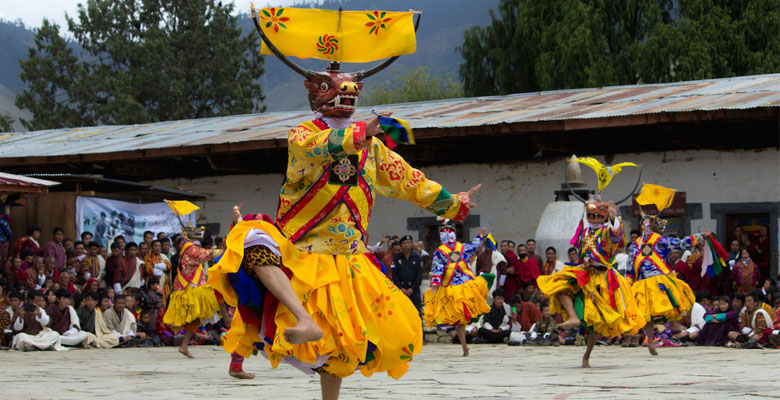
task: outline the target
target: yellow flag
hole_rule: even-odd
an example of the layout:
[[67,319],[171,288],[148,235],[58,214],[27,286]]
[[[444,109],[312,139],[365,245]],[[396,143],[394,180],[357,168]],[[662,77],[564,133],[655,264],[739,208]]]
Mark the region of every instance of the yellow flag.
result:
[[600,194],[607,186],[615,175],[622,171],[622,168],[628,166],[638,167],[638,165],[634,163],[628,162],[619,163],[611,166],[604,166],[597,160],[591,157],[580,157],[573,160],[588,166],[596,173],[598,181],[598,190]]
[[165,200],[166,202],[176,215],[183,216],[191,213],[199,209],[199,207],[189,201],[183,200],[185,201],[173,201]]
[[[414,53],[416,49],[416,40],[413,22],[413,12],[395,12],[371,10],[367,11],[341,11],[314,9],[284,8],[262,8],[258,14],[258,21],[264,33],[282,54],[303,59],[312,58],[342,62],[368,62],[400,55]],[[260,53],[269,55],[273,54],[263,42]]]
[[671,205],[676,190],[657,185],[649,184],[644,183],[640,193],[636,198],[636,202],[641,205],[655,204],[659,212]]

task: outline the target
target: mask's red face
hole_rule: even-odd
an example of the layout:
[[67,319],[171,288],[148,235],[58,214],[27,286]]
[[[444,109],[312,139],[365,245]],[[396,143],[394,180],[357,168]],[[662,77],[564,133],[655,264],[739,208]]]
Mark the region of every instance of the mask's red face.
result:
[[359,81],[355,82],[355,74],[338,71],[329,71],[325,72],[318,72],[310,79],[304,81],[306,87],[309,93],[309,98],[311,109],[316,112],[318,111],[327,117],[347,118],[353,115],[363,83]]

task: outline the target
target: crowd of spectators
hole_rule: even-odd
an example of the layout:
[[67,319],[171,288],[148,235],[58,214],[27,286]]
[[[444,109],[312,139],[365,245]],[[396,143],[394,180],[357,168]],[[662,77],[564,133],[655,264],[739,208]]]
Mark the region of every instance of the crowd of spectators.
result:
[[[162,323],[167,301],[178,267],[178,251],[184,243],[180,233],[170,237],[165,233],[145,232],[141,242],[126,241],[122,235],[114,237],[108,248],[94,241],[90,232],[83,232],[76,241],[66,237],[64,229],[54,228],[49,243],[41,244],[41,229],[34,226],[29,228],[26,235],[14,239],[6,220],[0,217],[0,331],[4,332],[0,339],[0,348],[10,348],[18,350],[64,350],[65,346],[93,348],[138,347],[180,345],[183,334]],[[224,321],[215,319],[215,323],[204,326],[191,344],[216,344],[226,329]]]
[[[91,232],[85,232],[75,241],[66,237],[62,229],[54,228],[51,241],[42,246],[40,228],[31,227],[26,235],[13,240],[6,221],[0,217],[0,328],[0,346],[19,350],[44,349],[60,350],[68,346],[107,348],[116,347],[180,345],[182,334],[161,322],[178,266],[178,251],[183,243],[182,236],[146,231],[142,242],[135,243],[118,236],[106,247],[93,241]],[[674,250],[667,261],[675,273],[690,285],[696,296],[694,308],[682,320],[657,324],[656,346],[709,345],[756,348],[780,346],[780,287],[769,276],[768,229],[763,228],[757,245],[746,233],[736,229],[729,244],[728,267],[714,278],[702,273],[702,244],[686,251]],[[562,260],[553,246],[537,252],[535,240],[529,239],[524,244],[504,239],[496,250],[485,244],[469,266],[476,275],[491,274],[495,275],[488,299],[492,309],[467,326],[468,342],[551,346],[584,344],[584,329],[563,330],[558,328],[562,316],[550,314],[549,301],[537,287],[536,278],[579,264],[577,249],[568,248]],[[426,249],[422,241],[415,242],[411,236],[388,235],[370,248],[386,268],[386,274],[410,299],[421,313],[423,305],[421,289],[425,275],[430,271],[432,248]],[[216,344],[229,323],[229,315],[205,326],[190,344]],[[599,343],[605,345],[640,346],[645,339],[641,334],[599,338]],[[632,265],[624,245],[614,259],[618,271],[623,275]],[[201,243],[203,247],[224,246],[223,239]],[[632,231],[628,240],[635,240],[639,233]]]

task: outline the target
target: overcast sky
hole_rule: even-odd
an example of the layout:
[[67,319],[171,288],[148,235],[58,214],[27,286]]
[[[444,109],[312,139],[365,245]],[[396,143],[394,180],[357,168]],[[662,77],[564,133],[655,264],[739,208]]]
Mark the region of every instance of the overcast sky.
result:
[[[44,17],[54,21],[61,26],[65,26],[65,12],[73,19],[76,15],[77,4],[85,2],[84,0],[0,0],[0,18],[12,21],[14,21],[20,18],[27,27],[38,27]],[[259,7],[272,5],[273,6],[285,6],[301,1],[293,0],[256,0],[255,4]],[[233,0],[232,2],[236,4],[235,11],[249,12],[251,0]],[[223,0],[224,4],[232,0]]]

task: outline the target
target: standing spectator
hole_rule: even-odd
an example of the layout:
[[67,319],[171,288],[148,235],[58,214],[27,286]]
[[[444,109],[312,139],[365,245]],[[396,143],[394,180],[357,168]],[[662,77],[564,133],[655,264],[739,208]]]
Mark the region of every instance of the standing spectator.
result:
[[114,276],[113,289],[114,293],[119,293],[129,287],[138,288],[142,286],[142,279],[141,272],[143,268],[143,262],[137,256],[137,245],[133,242],[129,242],[126,247],[126,255],[122,257],[119,270],[114,272]]
[[27,235],[20,238],[16,241],[14,248],[14,255],[21,255],[22,251],[26,250],[30,250],[34,256],[36,255],[43,256],[44,251],[41,247],[38,241],[41,235],[41,229],[37,226],[32,226],[28,228]]
[[105,286],[108,287],[112,286],[115,282],[115,274],[120,273],[122,265],[122,256],[120,247],[119,243],[115,242],[111,244],[111,254],[106,261],[105,273],[104,276]]
[[741,239],[742,248],[747,249],[750,254],[751,258],[756,259],[758,256],[760,251],[757,245],[753,243],[750,237],[750,234],[746,232],[742,234]]
[[506,259],[499,251],[495,251],[488,246],[486,241],[481,252],[478,256],[476,261],[477,267],[475,273],[478,276],[484,274],[492,274],[494,277],[488,288],[489,293],[488,300],[492,305],[492,292],[498,287],[499,271],[503,271],[505,273],[507,264]]
[[760,279],[763,280],[770,277],[769,270],[771,255],[771,246],[769,236],[769,227],[765,225],[760,227],[760,234],[757,246],[758,250],[758,254],[755,258],[756,264],[758,265],[760,274]]
[[0,214],[0,266],[6,265],[7,259],[11,256],[10,245],[12,238],[12,232],[9,225],[8,221],[10,217],[6,214]]
[[[143,243],[144,243],[150,248],[151,248],[152,242],[154,239],[154,233],[148,230],[144,232],[143,237]],[[139,244],[139,248],[140,250],[140,246]]]
[[391,266],[393,265],[393,261],[396,255],[400,253],[401,251],[400,241],[396,239],[390,242],[388,250],[385,255],[381,260],[383,264],[386,268],[385,274],[391,281],[393,278],[392,276],[393,272]]
[[150,250],[150,245],[145,242],[141,242],[138,246],[138,257],[143,260],[149,252]]
[[422,268],[422,259],[417,253],[413,251],[413,244],[411,235],[406,235],[401,238],[400,245],[401,251],[395,255],[392,264],[392,277],[393,281],[410,299],[420,313],[421,307],[420,286],[422,282],[423,273]]
[[151,312],[150,327],[154,332],[161,331],[163,330],[157,328],[158,320],[162,320],[164,314],[163,310],[165,305],[165,298],[163,295],[163,289],[160,288],[158,277],[152,276],[147,280],[144,294],[146,299],[145,304],[145,308]]
[[733,273],[736,292],[746,294],[756,289],[759,281],[759,273],[757,265],[752,261],[751,256],[747,248],[740,249],[740,257],[733,269]]
[[507,240],[501,242],[501,249],[506,261],[506,268],[503,270],[499,270],[499,282],[498,287],[504,290],[507,298],[513,298],[517,290],[521,288],[521,281],[519,277],[520,263],[517,256],[514,252],[514,242]]
[[[81,236],[81,241],[84,245],[84,246],[88,248],[90,244],[93,240],[93,236],[91,232],[85,231],[81,233],[80,238]],[[100,246],[100,242],[96,242],[97,245]]]
[[541,275],[549,275],[561,271],[564,267],[563,263],[557,259],[557,252],[555,248],[551,246],[545,250],[545,256],[546,260],[542,264]]
[[87,254],[80,264],[81,268],[79,272],[79,277],[82,282],[86,282],[93,278],[96,279],[100,279],[105,268],[106,261],[98,254],[99,246],[95,241],[89,243]]
[[580,264],[578,252],[576,248],[574,247],[570,247],[567,251],[568,260],[569,261],[565,263],[565,265],[570,266],[576,266]]
[[[541,271],[541,267],[543,263],[542,257],[534,252],[536,248],[536,243],[535,239],[528,239],[526,242],[526,246],[527,254],[528,258],[533,259],[536,263],[540,273]],[[520,258],[522,257],[517,256]],[[518,251],[519,253],[519,248]]]
[[161,253],[166,256],[166,257],[170,262],[172,257],[175,253],[171,245],[171,243],[170,238],[165,237],[157,240],[160,240],[161,244]]
[[[74,243],[72,239],[68,238],[66,238],[62,241],[66,256],[66,261],[67,259],[68,258],[75,257]],[[62,270],[61,268],[60,271]]]
[[163,297],[166,298],[170,295],[170,285],[167,284],[170,280],[171,262],[161,254],[162,248],[160,240],[153,240],[152,243],[151,250],[144,258],[144,265],[142,275],[145,280],[147,280],[153,276],[158,278],[160,286],[163,286]]

